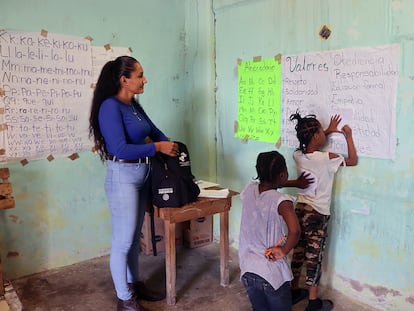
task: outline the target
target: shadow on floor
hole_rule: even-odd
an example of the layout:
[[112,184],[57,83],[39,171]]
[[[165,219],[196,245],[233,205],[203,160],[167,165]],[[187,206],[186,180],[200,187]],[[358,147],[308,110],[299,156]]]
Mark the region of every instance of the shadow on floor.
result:
[[[15,290],[22,304],[25,311],[67,311],[71,310],[82,311],[109,311],[116,310],[116,297],[109,269],[109,256],[104,256],[69,266],[44,272],[12,281]],[[155,311],[168,310],[214,311],[218,310],[229,311],[247,311],[252,309],[243,286],[239,280],[240,274],[238,263],[237,250],[230,248],[230,285],[226,287],[220,287],[220,273],[219,244],[213,243],[197,249],[178,248],[177,253],[177,280],[176,284],[177,296],[177,303],[173,306],[167,305],[165,301],[155,302],[141,302],[144,307]],[[142,276],[150,288],[165,289],[165,276],[164,253],[155,256],[140,254],[140,265],[142,269]],[[335,310],[347,310],[351,311],[372,310],[353,303],[338,293],[331,291],[326,291],[323,293],[336,302]],[[304,310],[307,301],[303,301],[293,307],[293,311]]]

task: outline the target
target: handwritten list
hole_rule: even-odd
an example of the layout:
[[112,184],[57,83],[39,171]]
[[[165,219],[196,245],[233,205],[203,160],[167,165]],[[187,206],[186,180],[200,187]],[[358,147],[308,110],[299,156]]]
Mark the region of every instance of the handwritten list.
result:
[[7,158],[19,158],[36,159],[51,155],[67,155],[78,151],[90,149],[92,144],[88,137],[88,122],[92,92],[92,62],[90,41],[81,38],[62,35],[1,30],[0,35],[0,87],[1,91],[0,104],[3,109],[2,124],[6,124],[7,129],[3,131],[3,140]]
[[256,140],[276,143],[280,136],[280,99],[281,67],[279,63],[275,58],[256,61],[243,61],[239,64],[238,71],[238,128],[235,136],[242,139]]
[[[397,94],[398,77],[399,45],[394,44],[384,46],[335,50],[323,52],[294,55],[284,55],[282,59],[282,145],[290,147],[298,147],[299,143],[296,137],[295,123],[289,120],[290,115],[298,110],[302,115],[315,114],[324,127],[328,126],[331,115],[340,114],[342,118],[341,127],[346,123],[351,127],[355,144],[359,155],[363,156],[388,159],[394,159],[396,146],[395,113]],[[339,134],[329,135],[326,150],[342,153],[347,153],[347,146],[343,135]]]

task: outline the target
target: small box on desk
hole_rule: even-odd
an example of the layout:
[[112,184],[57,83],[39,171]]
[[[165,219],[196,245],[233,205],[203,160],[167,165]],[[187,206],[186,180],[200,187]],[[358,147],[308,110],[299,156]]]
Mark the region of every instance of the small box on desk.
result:
[[195,248],[207,245],[211,243],[213,238],[212,231],[212,215],[204,217],[202,217],[194,220],[188,221],[184,223],[184,245],[190,248]]
[[[146,211],[144,221],[141,232],[140,239],[140,244],[141,250],[144,254],[149,255],[153,253],[152,241],[151,230],[151,219],[150,214]],[[157,253],[165,252],[165,240],[164,221],[158,217],[154,217],[155,236]],[[183,246],[183,227],[181,223],[176,223],[176,247]]]

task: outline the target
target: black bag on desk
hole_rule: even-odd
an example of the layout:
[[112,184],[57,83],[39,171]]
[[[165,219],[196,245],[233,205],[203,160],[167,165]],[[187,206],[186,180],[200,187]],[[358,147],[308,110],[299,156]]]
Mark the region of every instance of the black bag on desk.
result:
[[152,163],[152,196],[153,204],[158,207],[179,207],[188,203],[195,202],[200,192],[198,185],[194,181],[194,176],[191,171],[191,163],[188,150],[185,144],[181,142],[174,142],[178,144],[178,149],[179,153],[177,157],[172,157],[158,152],[153,158]]

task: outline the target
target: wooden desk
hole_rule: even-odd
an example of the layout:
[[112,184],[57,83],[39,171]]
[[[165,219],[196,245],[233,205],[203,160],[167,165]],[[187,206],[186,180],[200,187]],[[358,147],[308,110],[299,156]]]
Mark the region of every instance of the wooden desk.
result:
[[228,232],[229,224],[229,211],[231,207],[232,196],[239,194],[231,190],[227,198],[200,198],[195,202],[179,208],[159,208],[154,205],[154,215],[164,220],[165,236],[165,254],[166,276],[166,298],[167,304],[172,305],[176,304],[176,255],[175,232],[176,223],[182,222],[218,213],[220,213],[220,282],[221,286],[229,286],[229,236]]

